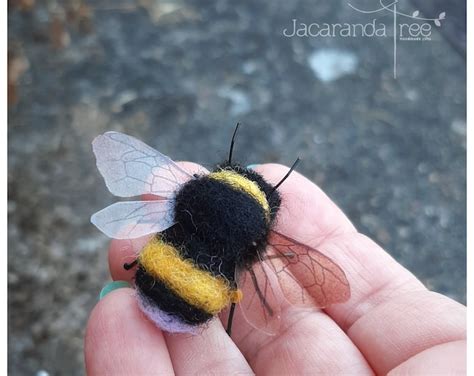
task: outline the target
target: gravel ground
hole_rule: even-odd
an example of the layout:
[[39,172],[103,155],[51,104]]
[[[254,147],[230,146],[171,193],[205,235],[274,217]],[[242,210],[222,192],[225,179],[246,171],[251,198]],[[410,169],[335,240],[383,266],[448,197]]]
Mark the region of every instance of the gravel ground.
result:
[[[459,39],[439,33],[464,21],[450,17],[459,2],[432,11],[422,8],[424,17],[437,17],[440,11],[448,12],[441,29],[434,27],[430,42],[398,42],[397,80],[393,78],[393,47],[390,36],[376,38],[284,37],[282,33],[295,18],[302,22],[367,22],[373,18],[352,10],[345,1],[245,1],[235,2],[131,0],[87,2],[74,0],[66,1],[9,1],[9,367],[12,375],[83,374],[82,344],[86,320],[107,277],[107,240],[89,222],[89,215],[113,201],[95,167],[90,142],[98,134],[108,130],[120,130],[138,137],[177,160],[193,160],[210,166],[224,158],[235,122],[243,123],[235,154],[244,163],[275,162],[289,164],[299,155],[304,161],[298,169],[318,184],[341,206],[360,231],[375,239],[431,288],[465,303],[466,253],[466,182],[465,63]],[[399,6],[411,15],[417,8],[407,2]],[[372,9],[374,1],[358,1],[359,8]],[[379,16],[378,21],[391,25],[391,15]]]

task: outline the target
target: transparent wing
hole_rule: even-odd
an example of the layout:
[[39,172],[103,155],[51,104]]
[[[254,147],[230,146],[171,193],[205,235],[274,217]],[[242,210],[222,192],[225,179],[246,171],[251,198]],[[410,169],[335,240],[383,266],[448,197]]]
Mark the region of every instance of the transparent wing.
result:
[[243,317],[252,327],[269,335],[277,334],[280,327],[281,317],[281,299],[277,296],[275,276],[269,266],[262,262],[257,262],[252,266],[244,270],[236,271],[238,288],[243,292],[243,298],[238,307]]
[[281,312],[285,304],[323,308],[336,303],[342,303],[350,298],[350,287],[344,272],[334,261],[317,250],[272,230],[270,236],[266,253],[261,260],[248,269],[237,272],[237,284],[244,294],[243,299],[239,304],[240,309],[245,320],[253,327],[271,336],[279,332],[281,320]]
[[170,227],[174,224],[174,200],[161,200],[157,201],[138,201],[120,202],[113,204],[94,214],[91,218],[91,222],[100,230],[109,237],[117,239],[134,239],[146,235],[160,232]]
[[287,301],[294,305],[305,306],[315,306],[323,308],[332,304],[344,302],[350,298],[350,285],[343,270],[331,259],[315,249],[277,232],[271,231],[265,262],[272,268],[277,277],[282,291]]
[[92,144],[97,163],[97,167],[104,178],[109,191],[116,196],[125,197],[138,196],[144,194],[151,194],[171,198],[180,185],[193,177],[193,176],[180,167],[168,157],[162,154],[135,138],[118,132],[108,132],[95,138]]

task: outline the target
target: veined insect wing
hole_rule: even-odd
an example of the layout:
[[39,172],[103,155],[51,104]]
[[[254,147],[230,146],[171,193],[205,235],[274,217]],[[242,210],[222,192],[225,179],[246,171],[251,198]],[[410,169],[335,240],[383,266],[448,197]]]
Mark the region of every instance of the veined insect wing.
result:
[[168,157],[137,139],[128,135],[117,132],[107,132],[95,138],[92,144],[98,168],[103,177],[110,192],[116,196],[123,197],[131,197],[149,194],[167,198],[172,198],[179,186],[188,180],[193,178],[193,175],[186,171]]
[[117,239],[135,239],[146,235],[160,232],[170,227],[174,224],[174,200],[158,200],[154,201],[136,201],[118,202],[107,207],[94,214],[91,218],[91,222],[101,231],[109,237]]
[[250,326],[268,335],[274,335],[278,333],[280,327],[281,317],[281,303],[282,297],[278,295],[278,282],[275,275],[268,265],[264,262],[258,262],[246,269],[236,271],[238,288],[243,292],[243,299],[238,305],[238,310]]
[[294,305],[301,306],[313,306],[324,308],[330,305],[347,301],[350,297],[350,285],[343,270],[330,258],[318,250],[275,231],[272,231],[269,239],[265,262],[272,268],[278,279],[280,287],[287,301]]
[[242,315],[251,326],[267,334],[276,334],[279,330],[282,310],[286,304],[304,307],[313,307],[324,308],[333,304],[345,302],[350,298],[350,285],[342,269],[331,259],[316,249],[288,237],[275,231],[271,231],[266,252],[262,260],[246,271],[242,271],[237,281],[244,294],[244,298],[240,304]]
[[107,132],[95,138],[92,144],[98,168],[103,177],[110,192],[117,196],[126,197],[145,195],[152,195],[168,199],[163,200],[119,202],[111,205],[91,216],[91,222],[109,237],[119,239],[133,239],[165,230],[174,224],[174,197],[179,187],[194,176],[181,167],[172,160],[136,138],[117,132]]
[[268,243],[267,262],[273,269],[278,278],[279,283],[285,297],[291,304],[302,306],[313,306],[324,308],[332,304],[345,302],[351,295],[350,285],[343,270],[331,259],[316,249],[277,232],[272,230]]

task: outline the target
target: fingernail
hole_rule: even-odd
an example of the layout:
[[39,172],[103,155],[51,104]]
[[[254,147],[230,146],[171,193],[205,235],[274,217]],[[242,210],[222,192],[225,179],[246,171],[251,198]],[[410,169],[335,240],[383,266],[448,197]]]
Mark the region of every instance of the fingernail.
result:
[[99,297],[99,301],[112,291],[116,290],[116,289],[132,287],[131,286],[127,281],[114,281],[105,285],[100,292]]
[[251,164],[246,167],[248,169],[254,169],[259,165],[257,164]]

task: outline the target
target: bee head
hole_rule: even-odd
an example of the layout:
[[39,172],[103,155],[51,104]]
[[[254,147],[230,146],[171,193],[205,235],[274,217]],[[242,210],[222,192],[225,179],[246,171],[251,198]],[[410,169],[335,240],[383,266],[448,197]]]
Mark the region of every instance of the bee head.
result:
[[232,164],[226,161],[217,166],[212,173],[217,173],[221,171],[227,171],[234,172],[247,181],[255,183],[260,191],[261,191],[266,202],[269,209],[269,225],[273,222],[276,216],[281,203],[281,197],[279,193],[272,184],[268,183],[261,174],[251,169],[242,166],[236,163]]

